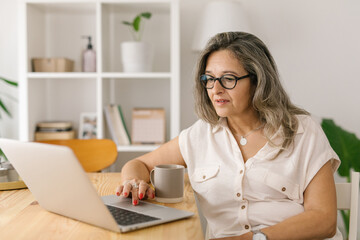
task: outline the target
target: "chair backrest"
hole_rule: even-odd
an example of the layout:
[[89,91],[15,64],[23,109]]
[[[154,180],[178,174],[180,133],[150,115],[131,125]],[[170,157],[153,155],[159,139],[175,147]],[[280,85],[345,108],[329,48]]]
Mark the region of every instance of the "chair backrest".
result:
[[360,172],[351,172],[351,183],[336,183],[337,206],[338,210],[350,210],[349,229],[349,233],[348,240],[357,240],[357,232],[358,228],[357,224],[358,216],[358,211],[359,189],[359,178]]
[[67,146],[71,148],[83,167],[86,172],[96,172],[108,167],[115,162],[118,154],[116,144],[112,140],[108,139],[72,139],[68,140],[54,140],[38,141],[38,142],[50,144]]

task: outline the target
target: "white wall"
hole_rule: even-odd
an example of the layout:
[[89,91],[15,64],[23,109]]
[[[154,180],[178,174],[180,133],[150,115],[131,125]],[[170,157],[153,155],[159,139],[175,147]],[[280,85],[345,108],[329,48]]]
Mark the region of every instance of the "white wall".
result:
[[[301,106],[317,116],[331,118],[344,128],[356,133],[360,138],[360,112],[358,104],[360,100],[360,11],[360,1],[352,0],[317,0],[313,1],[273,0],[269,1],[263,0],[242,1],[252,32],[266,43],[273,55],[278,66],[284,86],[295,104]],[[197,55],[189,50],[196,27],[196,23],[207,0],[181,0],[181,14],[182,90],[182,128],[187,127],[196,119],[191,112],[193,100],[187,97],[191,92],[193,69]]]
[[[7,0],[0,0],[0,34],[1,32],[0,41],[0,76],[11,79],[18,82],[17,75],[17,53],[18,55],[17,46],[17,1]],[[17,88],[4,84],[0,81],[0,97],[6,105],[13,116],[13,118],[9,118],[1,109],[0,112],[1,116],[0,123],[0,137],[4,137],[17,138],[18,134],[18,107],[17,96],[18,92]]]

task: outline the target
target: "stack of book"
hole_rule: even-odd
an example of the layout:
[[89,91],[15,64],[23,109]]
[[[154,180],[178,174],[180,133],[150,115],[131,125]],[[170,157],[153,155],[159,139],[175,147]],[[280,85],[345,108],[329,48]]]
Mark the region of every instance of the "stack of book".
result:
[[74,139],[75,137],[75,132],[73,129],[72,124],[71,122],[57,121],[53,121],[49,122],[39,122],[36,126],[35,137],[35,141],[52,140],[59,140]]
[[115,143],[119,146],[120,145],[130,145],[131,142],[129,133],[127,129],[122,111],[120,105],[110,104],[105,107],[105,116],[110,133],[111,137]]

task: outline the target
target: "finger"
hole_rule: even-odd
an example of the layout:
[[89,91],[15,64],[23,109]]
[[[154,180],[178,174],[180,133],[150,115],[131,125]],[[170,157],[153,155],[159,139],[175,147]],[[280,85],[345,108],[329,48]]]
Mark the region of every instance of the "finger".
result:
[[132,189],[132,187],[131,182],[128,182],[124,184],[123,187],[122,195],[125,197],[128,197],[129,196]]
[[147,190],[146,194],[149,200],[150,199],[154,199],[155,197],[155,192],[150,186]]
[[117,196],[121,196],[120,195],[122,192],[124,187],[125,186],[121,185],[117,187],[115,191],[115,192]]
[[138,205],[139,201],[138,194],[139,188],[137,187],[132,187],[131,194],[132,192],[132,203],[134,206]]
[[139,195],[140,196],[138,196],[141,201],[146,195],[146,192],[149,187],[149,186],[145,181],[141,181],[139,185],[139,192],[138,190]]

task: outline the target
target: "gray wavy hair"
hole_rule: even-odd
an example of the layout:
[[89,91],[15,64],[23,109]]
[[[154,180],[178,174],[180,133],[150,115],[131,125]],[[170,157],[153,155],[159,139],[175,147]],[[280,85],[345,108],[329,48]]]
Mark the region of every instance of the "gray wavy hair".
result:
[[219,118],[208,96],[207,91],[200,82],[200,76],[204,74],[208,57],[215,51],[224,50],[229,50],[242,64],[244,68],[250,75],[251,83],[255,88],[252,97],[251,103],[256,112],[258,113],[259,119],[264,125],[264,134],[271,145],[275,145],[270,139],[273,134],[282,126],[282,132],[283,142],[276,146],[281,147],[279,154],[293,143],[298,126],[298,121],[295,115],[304,114],[309,116],[308,112],[292,104],[287,94],[281,84],[276,64],[266,45],[258,38],[251,34],[243,32],[225,32],[218,34],[211,38],[202,52],[198,62],[195,79],[195,110],[199,118],[200,118],[214,126],[218,123]]

